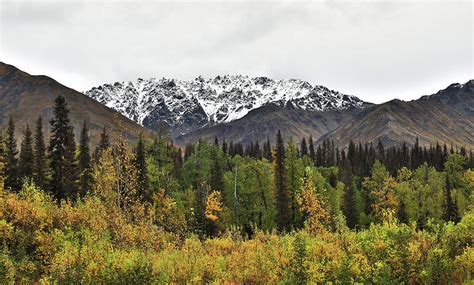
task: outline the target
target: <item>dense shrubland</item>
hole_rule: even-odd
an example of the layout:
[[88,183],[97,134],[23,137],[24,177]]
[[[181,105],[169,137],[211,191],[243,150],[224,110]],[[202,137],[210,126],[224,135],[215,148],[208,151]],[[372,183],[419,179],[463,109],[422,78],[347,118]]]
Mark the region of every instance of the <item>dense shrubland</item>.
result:
[[186,146],[184,153],[172,144],[161,129],[150,140],[140,137],[136,145],[128,145],[124,138],[104,131],[100,143],[91,156],[85,124],[77,147],[67,117],[67,105],[58,98],[55,108],[56,119],[52,123],[52,139],[47,149],[42,139],[42,129],[37,125],[34,136],[26,129],[19,153],[16,149],[13,120],[2,138],[0,147],[0,283],[136,283],[297,283],[400,283],[457,284],[473,282],[474,274],[474,173],[471,158],[464,149],[448,150],[440,146],[424,149],[418,146],[384,149],[382,145],[349,145],[347,150],[339,151],[330,141],[314,148],[312,140],[286,144],[278,133],[275,147],[267,143],[261,149],[257,142],[247,147],[237,144],[199,142]]

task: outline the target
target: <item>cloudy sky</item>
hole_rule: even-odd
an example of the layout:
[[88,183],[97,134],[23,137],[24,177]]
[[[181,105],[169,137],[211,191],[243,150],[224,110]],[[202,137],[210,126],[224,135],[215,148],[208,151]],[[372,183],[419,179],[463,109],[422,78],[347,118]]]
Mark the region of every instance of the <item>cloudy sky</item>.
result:
[[55,1],[0,1],[0,61],[12,64],[31,74],[45,74],[72,88],[82,91],[104,83],[150,77],[174,77],[189,80],[198,76],[211,77],[221,74],[243,74],[251,76],[268,76],[276,79],[297,78],[378,103],[395,98],[407,100],[433,93],[455,82],[463,83],[474,77],[473,20],[473,3],[469,1],[459,2],[405,1],[401,2],[373,1],[351,2],[328,1],[306,2],[199,2],[189,1],[185,2]]

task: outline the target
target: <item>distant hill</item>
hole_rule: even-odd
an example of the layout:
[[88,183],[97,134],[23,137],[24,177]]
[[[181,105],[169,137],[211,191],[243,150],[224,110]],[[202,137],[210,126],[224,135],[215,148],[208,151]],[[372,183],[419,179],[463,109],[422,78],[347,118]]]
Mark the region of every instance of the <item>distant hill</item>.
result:
[[438,142],[474,148],[474,79],[462,84],[453,84],[431,96],[424,96],[417,100],[406,102],[398,100],[393,100],[383,104],[370,107],[357,114],[353,119],[344,123],[321,138],[332,139],[340,145],[346,145],[351,141],[376,142],[380,140],[386,145],[397,144],[404,141],[412,145],[418,136],[421,145],[435,144]]
[[357,108],[352,108],[344,110],[336,110],[323,112],[303,110],[289,106],[279,106],[272,103],[251,111],[242,118],[229,123],[225,123],[197,130],[181,136],[174,140],[179,144],[183,144],[201,139],[213,141],[216,136],[220,140],[224,139],[228,141],[241,142],[245,144],[255,141],[266,141],[268,137],[274,143],[276,132],[280,129],[286,140],[292,138],[299,141],[302,138],[311,136],[316,140],[330,131],[336,128],[345,121],[349,120],[363,109]]
[[49,122],[53,114],[53,107],[56,96],[63,95],[66,99],[70,109],[70,117],[75,130],[76,141],[78,141],[81,126],[84,120],[88,123],[90,131],[92,145],[98,142],[101,130],[104,126],[108,129],[110,133],[117,132],[122,132],[128,138],[132,139],[137,137],[140,132],[149,133],[149,131],[115,111],[80,93],[59,83],[53,79],[42,75],[38,76],[34,76],[20,70],[13,66],[0,62],[0,128],[4,128],[7,124],[10,115],[13,117],[16,128],[16,135],[19,140],[25,125],[29,124],[32,129],[39,115],[43,115],[44,130],[46,138],[49,139],[49,131],[50,127]]

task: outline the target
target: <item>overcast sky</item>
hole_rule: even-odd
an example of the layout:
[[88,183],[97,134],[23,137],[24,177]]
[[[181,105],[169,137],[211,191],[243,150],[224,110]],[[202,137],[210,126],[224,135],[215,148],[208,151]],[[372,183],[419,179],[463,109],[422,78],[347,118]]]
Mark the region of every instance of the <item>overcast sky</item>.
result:
[[83,91],[104,83],[152,77],[173,77],[183,79],[191,79],[201,75],[207,78],[222,74],[242,74],[252,76],[267,76],[275,79],[298,78],[355,96],[367,101],[379,103],[395,98],[407,100],[433,93],[455,82],[463,83],[474,77],[473,22],[473,5],[472,1],[456,2],[382,2],[378,1],[350,2],[329,1],[307,2],[178,2],[54,1],[22,1],[8,2],[0,0],[0,61],[12,64],[31,74],[45,74],[72,88]]

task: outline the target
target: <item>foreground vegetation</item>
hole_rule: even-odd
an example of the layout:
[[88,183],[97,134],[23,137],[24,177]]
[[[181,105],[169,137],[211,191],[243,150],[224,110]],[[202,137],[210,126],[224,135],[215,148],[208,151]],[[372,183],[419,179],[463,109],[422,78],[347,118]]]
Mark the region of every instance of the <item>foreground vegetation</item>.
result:
[[156,225],[156,215],[164,215],[162,211],[147,213],[138,205],[132,212],[109,206],[99,195],[90,195],[76,205],[66,202],[59,205],[43,192],[32,185],[26,185],[20,194],[2,192],[0,199],[0,241],[2,245],[0,256],[1,283],[25,282],[30,283],[36,280],[46,283],[57,281],[61,283],[117,283],[126,284],[206,282],[223,283],[272,283],[285,282],[296,283],[333,281],[337,283],[451,283],[459,284],[473,279],[474,251],[473,247],[474,217],[472,213],[466,214],[459,224],[429,224],[425,230],[417,230],[415,226],[402,224],[394,220],[372,225],[366,229],[355,231],[344,229],[337,231],[313,231],[307,228],[282,235],[272,232],[257,231],[251,239],[243,238],[237,230],[228,229],[218,237],[203,239],[191,234],[183,238]]
[[245,147],[239,144],[199,142],[186,146],[183,156],[162,131],[149,141],[141,138],[131,147],[118,135],[111,139],[105,130],[99,145],[91,157],[86,124],[77,147],[68,119],[67,105],[59,96],[55,108],[55,119],[51,123],[52,140],[46,150],[40,121],[36,128],[35,139],[26,127],[20,151],[16,151],[13,120],[0,144],[0,283],[110,283],[117,284],[180,283],[282,283],[299,284],[310,283],[459,284],[472,282],[474,277],[474,184],[473,157],[464,150],[437,146],[428,149],[417,146],[384,149],[383,145],[349,145],[347,151],[340,151],[329,141],[315,147],[312,140],[286,144],[278,132],[275,147],[268,140],[261,149],[257,142]]

